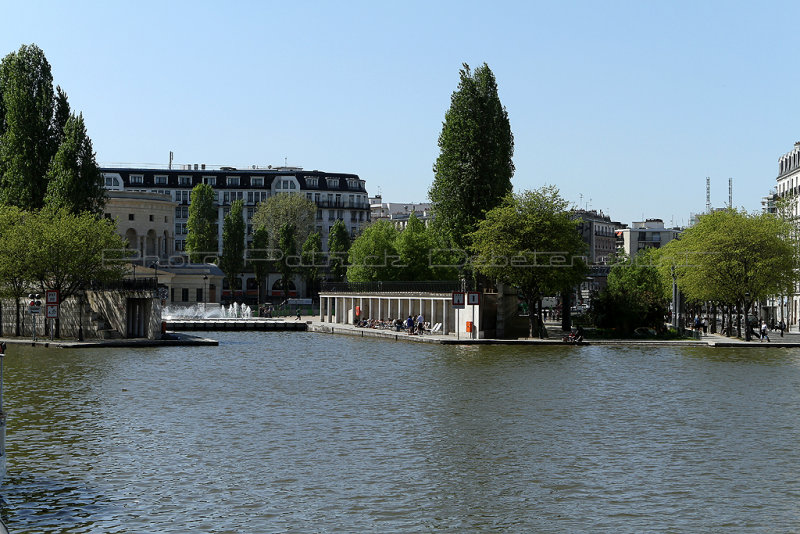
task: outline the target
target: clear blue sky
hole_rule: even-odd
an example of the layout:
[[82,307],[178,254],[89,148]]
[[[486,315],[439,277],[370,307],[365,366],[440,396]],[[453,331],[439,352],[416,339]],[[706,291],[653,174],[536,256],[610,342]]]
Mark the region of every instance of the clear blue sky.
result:
[[797,99],[800,73],[795,56],[800,2],[582,2],[365,1],[311,2],[95,1],[27,1],[4,2],[0,14],[0,55],[33,42],[42,48],[52,66],[54,81],[67,91],[73,110],[82,111],[100,164],[166,164],[171,150],[177,163],[244,166],[289,164],[310,169],[356,173],[366,180],[369,193],[383,192],[384,201],[425,202],[438,149],[437,140],[461,64],[488,64],[495,74],[515,138],[515,190],[555,183],[568,201],[601,210],[622,222],[658,217],[678,225],[705,208],[705,176],[712,177],[712,205],[721,207],[728,199],[728,177],[733,177],[733,204],[753,211],[775,183],[778,157],[800,140]]

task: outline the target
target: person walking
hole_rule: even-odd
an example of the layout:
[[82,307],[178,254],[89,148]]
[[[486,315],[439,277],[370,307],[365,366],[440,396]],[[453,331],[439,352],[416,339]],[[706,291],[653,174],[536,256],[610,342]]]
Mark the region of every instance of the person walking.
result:
[[416,319],[417,327],[417,331],[418,335],[423,335],[424,329],[424,317],[421,311],[420,313]]
[[762,320],[761,327],[761,343],[766,338],[767,342],[771,342],[770,341],[768,334],[768,327],[766,322]]
[[780,336],[783,337],[784,337],[785,324],[783,320],[781,319],[778,326],[780,331]]

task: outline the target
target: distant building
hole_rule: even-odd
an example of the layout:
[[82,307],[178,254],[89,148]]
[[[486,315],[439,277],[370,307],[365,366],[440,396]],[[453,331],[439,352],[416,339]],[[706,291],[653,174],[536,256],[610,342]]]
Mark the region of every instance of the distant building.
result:
[[[118,216],[116,207],[106,212],[120,221],[120,231],[143,256],[142,264],[149,265],[147,257],[170,258],[161,267],[185,265],[188,260],[185,250],[191,189],[197,184],[204,183],[210,185],[214,191],[218,225],[218,254],[222,252],[223,243],[222,234],[224,217],[229,213],[231,204],[236,200],[244,201],[243,214],[246,226],[246,244],[250,246],[254,229],[251,222],[259,203],[277,194],[302,194],[317,206],[315,230],[322,236],[323,250],[327,251],[329,232],[336,220],[342,220],[352,238],[358,236],[370,220],[370,204],[364,181],[354,174],[304,170],[299,167],[250,167],[242,169],[231,167],[207,167],[204,163],[166,168],[101,168],[107,189],[112,198],[122,192],[121,199],[131,202],[131,193],[148,194],[152,197],[138,196],[137,202],[151,202],[154,207],[170,202],[172,214],[169,228],[152,229],[137,226],[139,222],[162,224],[164,214],[160,208],[149,213],[154,217],[150,222],[146,207],[139,213],[122,206]],[[233,294],[227,286],[227,279],[223,283],[221,299],[256,300],[258,286],[251,272],[242,276],[242,295]],[[270,275],[263,283],[269,296],[282,297],[278,276]],[[291,287],[296,287],[295,294],[303,289],[299,277],[289,282]],[[128,226],[126,222],[136,222],[135,226]]]
[[579,304],[588,299],[592,291],[598,291],[606,287],[608,274],[610,269],[609,265],[611,258],[616,252],[616,231],[625,227],[622,223],[613,221],[601,211],[579,209],[572,212],[572,217],[579,220],[578,229],[583,241],[587,244],[587,260],[590,266],[590,271],[586,281],[580,286]]
[[427,226],[432,219],[432,203],[383,203],[381,194],[370,198],[371,220],[387,220],[393,223],[398,230],[403,230],[407,225],[409,218],[412,213]]
[[663,220],[659,219],[648,219],[644,221],[633,222],[629,228],[623,228],[616,230],[617,240],[617,252],[626,254],[633,260],[639,251],[648,248],[659,248],[679,236],[681,232],[681,228],[665,228]]

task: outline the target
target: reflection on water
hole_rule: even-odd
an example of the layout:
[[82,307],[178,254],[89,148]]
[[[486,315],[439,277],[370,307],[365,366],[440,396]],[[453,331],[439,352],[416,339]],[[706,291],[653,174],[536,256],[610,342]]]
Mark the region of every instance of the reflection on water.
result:
[[289,332],[283,333],[219,333],[220,347],[59,351],[13,347],[6,359],[9,475],[2,487],[1,511],[13,532],[199,532],[504,530],[521,531],[792,531],[800,520],[796,506],[800,484],[794,473],[800,459],[800,372],[796,350],[764,350],[577,347],[451,347]]

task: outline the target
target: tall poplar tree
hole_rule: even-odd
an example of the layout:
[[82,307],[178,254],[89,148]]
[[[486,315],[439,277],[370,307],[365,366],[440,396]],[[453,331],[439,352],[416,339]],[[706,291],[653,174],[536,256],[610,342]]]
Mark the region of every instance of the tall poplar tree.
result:
[[486,212],[499,205],[503,199],[512,189],[511,181],[514,171],[513,157],[514,143],[507,112],[499,99],[495,77],[489,67],[485,63],[472,72],[466,63],[460,71],[460,82],[457,90],[452,94],[450,108],[446,113],[439,139],[440,154],[433,167],[435,178],[428,195],[433,205],[435,217],[434,222],[456,248],[467,249],[471,242],[469,234],[475,231],[480,220],[484,219]]
[[47,190],[44,203],[56,209],[65,208],[75,213],[86,211],[99,214],[102,210],[106,199],[103,177],[96,162],[91,140],[87,134],[82,114],[70,116],[63,129],[63,138],[47,174]]
[[19,50],[4,57],[0,64],[0,153],[0,202],[17,206],[26,209],[38,209],[43,206],[46,189],[46,174],[52,158],[56,151],[58,135],[53,130],[55,101],[51,68],[42,50],[35,45],[23,45]]
[[186,250],[189,254],[190,261],[194,263],[205,263],[216,257],[218,248],[217,231],[217,210],[213,207],[214,197],[213,188],[207,184],[197,184],[193,189],[190,196],[189,216],[187,222],[187,229]]
[[337,219],[331,227],[328,238],[329,268],[330,274],[334,282],[339,282],[343,281],[348,268],[347,267],[348,253],[351,243],[346,227],[340,219]]
[[245,233],[246,228],[243,215],[243,202],[240,198],[232,203],[229,213],[224,217],[223,226],[223,249],[219,264],[227,279],[233,296],[236,286],[236,282],[244,267]]

